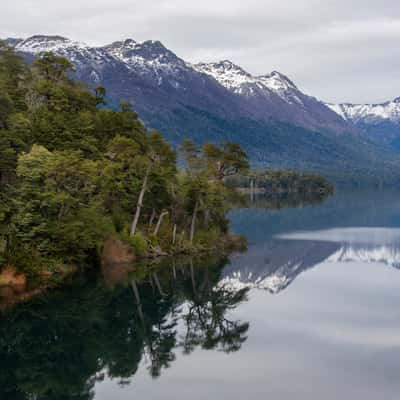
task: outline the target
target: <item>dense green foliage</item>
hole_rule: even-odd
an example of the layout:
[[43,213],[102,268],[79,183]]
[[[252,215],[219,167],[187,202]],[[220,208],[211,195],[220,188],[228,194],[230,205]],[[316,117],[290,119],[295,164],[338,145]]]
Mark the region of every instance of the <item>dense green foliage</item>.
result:
[[199,162],[196,171],[177,172],[176,153],[157,131],[148,132],[128,103],[121,103],[119,111],[105,108],[105,89],[100,87],[91,92],[82,84],[72,79],[73,67],[67,60],[49,53],[44,53],[29,67],[7,46],[0,43],[0,244],[1,263],[11,265],[26,272],[35,273],[42,269],[57,270],[71,264],[83,265],[90,260],[98,259],[103,240],[111,235],[118,235],[133,245],[139,253],[175,251],[204,242],[202,231],[213,232],[208,237],[209,242],[227,231],[226,213],[227,209],[226,193],[223,177],[247,169],[247,157],[236,144],[227,143],[220,147],[206,144],[202,150],[193,147]]

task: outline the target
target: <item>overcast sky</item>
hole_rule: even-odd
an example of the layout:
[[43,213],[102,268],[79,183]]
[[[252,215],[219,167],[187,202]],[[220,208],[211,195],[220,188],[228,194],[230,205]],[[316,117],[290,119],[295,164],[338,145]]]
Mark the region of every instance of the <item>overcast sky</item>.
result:
[[90,44],[100,45],[125,38],[132,38],[139,41],[150,39],[160,40],[180,57],[193,62],[229,59],[254,74],[263,74],[276,70],[286,74],[304,91],[326,101],[339,102],[380,102],[400,96],[400,0],[69,0],[65,1],[49,0],[5,0],[0,15],[0,37],[25,37],[35,34],[58,34]]

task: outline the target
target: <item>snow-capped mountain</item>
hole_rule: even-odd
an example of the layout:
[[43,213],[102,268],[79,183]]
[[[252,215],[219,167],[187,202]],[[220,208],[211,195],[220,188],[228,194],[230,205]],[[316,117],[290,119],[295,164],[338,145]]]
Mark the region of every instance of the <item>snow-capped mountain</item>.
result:
[[24,40],[19,39],[16,40],[14,45],[16,49],[21,52],[25,52],[34,54],[38,54],[45,51],[53,51],[58,53],[71,54],[73,55],[75,52],[79,52],[88,48],[84,43],[74,42],[66,38],[59,36],[52,36],[36,35],[31,37]]
[[187,69],[187,64],[173,53],[164,47],[162,43],[158,41],[146,41],[142,43],[139,43],[131,39],[113,43],[103,48],[106,52],[127,65],[130,69],[140,71],[144,73],[153,72],[162,75],[168,74],[169,75],[176,74]]
[[[175,76],[189,71],[193,73],[197,71],[210,76],[230,91],[241,96],[248,97],[256,96],[265,97],[278,102],[278,98],[289,104],[293,104],[305,108],[304,97],[310,100],[316,100],[302,93],[288,77],[276,71],[263,76],[253,76],[238,66],[227,60],[216,63],[192,65],[179,58],[159,41],[148,40],[140,43],[132,39],[117,42],[101,47],[92,47],[80,42],[76,42],[60,36],[52,36],[36,35],[24,40],[18,39],[8,39],[8,43],[13,45],[18,52],[30,54],[35,56],[45,51],[50,51],[69,59],[78,69],[89,64],[95,69],[102,65],[119,61],[130,70],[143,75],[150,75],[154,77],[156,82],[159,86],[164,79],[170,79]],[[267,106],[264,111],[265,115],[273,114]],[[320,102],[316,101],[321,107],[325,106]],[[175,82],[178,88],[179,83]]]
[[[50,51],[67,58],[74,64],[80,79],[85,78],[91,85],[109,83],[104,70],[106,66],[119,66],[128,76],[122,78],[129,82],[129,75],[141,76],[149,84],[159,87],[166,83],[177,91],[188,91],[200,101],[207,94],[194,91],[193,83],[200,89],[201,83],[211,86],[219,84],[221,93],[226,88],[231,94],[230,107],[224,107],[224,102],[218,101],[219,108],[232,109],[232,103],[236,103],[235,114],[264,120],[274,119],[310,129],[321,129],[341,134],[346,128],[346,123],[321,102],[302,93],[289,78],[278,72],[256,77],[229,61],[223,61],[218,63],[193,65],[183,60],[158,41],[149,40],[139,43],[132,39],[117,42],[101,47],[94,47],[59,36],[49,36],[37,35],[24,40],[9,38],[8,43],[14,46],[18,52],[35,56],[44,51]],[[138,100],[134,99],[136,105]]]
[[294,102],[299,104],[303,104],[301,100],[297,95],[299,92],[298,88],[286,76],[275,71],[268,75],[260,76],[253,76],[238,66],[228,60],[215,63],[200,63],[193,66],[197,70],[211,76],[215,79],[222,85],[232,92],[249,97],[257,95],[263,95],[269,97],[277,95],[287,102],[290,103]]
[[26,39],[6,39],[7,43],[30,62],[43,51],[50,51],[67,58],[74,64],[76,79],[86,82],[90,87],[102,86],[106,87],[108,106],[117,107],[120,101],[130,101],[148,127],[160,130],[174,144],[180,143],[183,137],[191,137],[201,144],[207,141],[233,141],[242,145],[250,155],[252,161],[268,166],[338,171],[345,165],[348,172],[350,168],[359,171],[365,168],[372,171],[365,174],[371,176],[381,168],[380,161],[370,155],[376,150],[369,144],[359,143],[360,139],[354,126],[316,98],[305,94],[286,76],[278,72],[255,76],[229,61],[207,64],[192,64],[182,59],[160,42],[151,40],[142,42],[129,39],[98,47],[94,47],[59,36],[36,35]]
[[355,123],[362,122],[369,124],[373,124],[384,121],[400,122],[400,97],[392,101],[390,101],[380,104],[351,104],[347,103],[339,104],[328,104],[326,105],[334,111],[344,119]]
[[351,104],[347,103],[339,104],[331,104],[327,103],[328,107],[342,117],[346,121],[355,125],[368,137],[378,143],[382,143],[390,146],[400,151],[400,97],[390,101],[379,104]]
[[[39,35],[23,40],[8,39],[7,42],[15,47],[16,51],[25,56],[28,60],[44,51],[49,51],[67,58],[73,63],[76,71],[76,78],[85,82],[91,87],[102,85],[107,89],[108,101],[111,106],[117,106],[120,101],[130,101],[149,127],[153,127],[168,132],[167,122],[174,127],[178,125],[180,119],[175,115],[183,112],[185,107],[190,107],[204,109],[215,108],[215,102],[219,103],[219,113],[224,118],[234,115],[238,107],[235,100],[230,98],[230,94],[212,79],[196,71],[188,64],[162,45],[159,41],[150,41],[139,42],[129,39],[100,47],[93,47],[58,36],[43,36]],[[179,137],[179,132],[175,132]]]
[[80,42],[75,42],[60,36],[52,36],[36,35],[24,40],[20,39],[7,39],[6,42],[14,47],[17,52],[25,55],[28,59],[36,57],[41,53],[46,51],[51,52],[66,58],[75,66],[77,79],[90,83],[93,86],[100,85],[109,71],[117,72],[126,70],[125,66],[119,64],[115,58],[102,48],[92,47]]
[[24,40],[17,40],[14,46],[17,51],[23,53],[27,53],[33,55],[38,55],[43,52],[53,52],[70,60],[78,70],[80,66],[91,63],[95,66],[111,63],[115,60],[102,48],[91,47],[81,42],[75,42],[60,36],[49,36],[37,35]]
[[241,97],[246,99],[252,111],[260,118],[264,117],[275,118],[282,121],[289,121],[303,127],[313,127],[313,129],[329,130],[338,133],[342,133],[347,129],[351,131],[346,124],[341,124],[337,115],[329,109],[326,105],[315,98],[307,95],[300,91],[294,83],[286,76],[276,71],[262,76],[254,76],[229,60],[213,63],[201,63],[194,65],[195,69],[213,78],[219,83],[231,92]]

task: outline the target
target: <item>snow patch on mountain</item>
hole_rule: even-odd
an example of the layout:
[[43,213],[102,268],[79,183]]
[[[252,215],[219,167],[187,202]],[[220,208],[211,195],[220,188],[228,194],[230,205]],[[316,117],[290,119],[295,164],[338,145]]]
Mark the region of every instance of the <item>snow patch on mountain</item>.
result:
[[296,86],[294,84],[289,78],[282,74],[276,71],[275,71],[268,75],[260,76],[259,79],[267,86],[272,90],[276,91],[277,92],[283,92],[289,90],[298,90]]
[[52,52],[67,59],[76,66],[87,65],[99,66],[114,61],[102,48],[91,47],[81,42],[75,42],[69,39],[59,36],[47,36],[37,35],[18,42],[15,46],[15,51],[23,53],[28,53],[33,55],[37,55],[43,52]]
[[363,122],[367,124],[371,124],[378,123],[383,121],[400,122],[400,98],[396,98],[398,99],[380,104],[351,104],[347,103],[339,104],[333,104],[327,103],[326,105],[333,111],[340,115],[344,120],[356,123]]
[[161,73],[164,74],[176,74],[186,70],[189,68],[187,64],[164,46],[161,42],[152,40],[141,42],[137,42],[132,39],[128,39],[124,41],[116,42],[104,47],[105,52],[106,51],[115,58],[124,63],[130,69],[139,72],[152,72],[158,75]]
[[33,54],[38,54],[45,51],[59,51],[63,49],[67,49],[73,47],[85,47],[85,45],[77,42],[74,42],[66,38],[59,36],[48,36],[36,35],[31,37],[24,40],[18,42],[15,47],[17,51],[25,52]]
[[291,103],[295,102],[303,105],[298,89],[289,78],[279,72],[275,71],[270,74],[261,76],[254,76],[249,73],[237,65],[228,60],[223,61],[214,63],[200,63],[193,66],[195,69],[212,77],[229,90],[238,94],[248,96],[263,95],[267,97],[271,97],[271,95],[277,95],[286,102]]
[[[225,87],[235,93],[242,94],[246,91],[246,87],[259,84],[259,87],[262,88],[262,86],[255,77],[248,73],[240,67],[227,60],[214,63],[200,63],[193,66],[195,69],[212,77]],[[250,87],[250,93],[254,89]]]

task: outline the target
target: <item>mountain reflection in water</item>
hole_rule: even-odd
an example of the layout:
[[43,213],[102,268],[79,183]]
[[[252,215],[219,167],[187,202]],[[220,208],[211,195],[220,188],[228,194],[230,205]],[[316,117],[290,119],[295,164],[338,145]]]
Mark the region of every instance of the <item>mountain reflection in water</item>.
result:
[[264,289],[272,293],[278,293],[284,289],[301,273],[320,264],[346,262],[381,263],[396,268],[400,268],[400,228],[382,228],[378,227],[360,228],[337,228],[325,230],[295,232],[276,236],[277,237],[260,245],[251,246],[246,254],[237,257],[224,271],[221,285],[236,290],[247,288],[253,288]]

